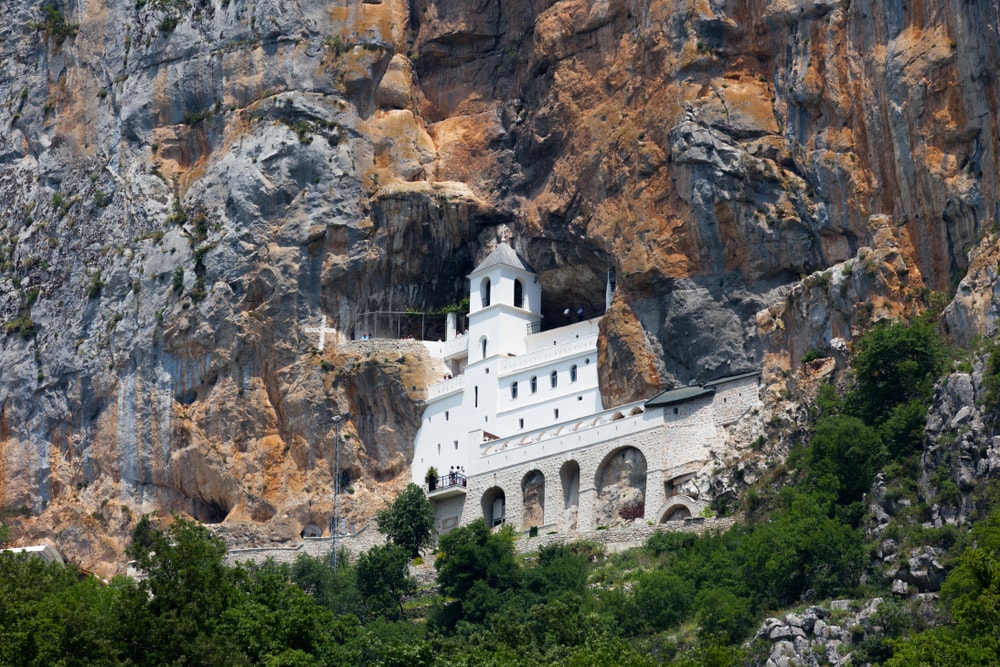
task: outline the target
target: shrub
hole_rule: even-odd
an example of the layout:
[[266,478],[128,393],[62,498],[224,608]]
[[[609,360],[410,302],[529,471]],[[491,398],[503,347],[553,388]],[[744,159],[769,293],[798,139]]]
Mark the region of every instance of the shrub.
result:
[[106,207],[112,202],[113,194],[109,194],[100,189],[97,189],[94,194],[94,202],[95,206],[102,208]]
[[87,272],[89,279],[86,292],[88,297],[92,299],[98,297],[106,283],[101,278],[101,271],[99,270],[92,272]]
[[42,4],[40,10],[42,14],[42,20],[31,24],[33,28],[49,36],[59,45],[68,37],[77,35],[79,25],[67,22],[62,11],[53,0]]
[[801,357],[801,363],[804,365],[821,358],[821,353],[815,348],[811,348]]

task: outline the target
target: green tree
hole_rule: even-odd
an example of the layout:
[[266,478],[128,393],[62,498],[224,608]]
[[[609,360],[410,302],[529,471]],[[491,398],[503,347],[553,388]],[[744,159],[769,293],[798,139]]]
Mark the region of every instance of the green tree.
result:
[[585,556],[567,545],[555,544],[541,547],[538,552],[538,558],[535,566],[523,571],[525,590],[536,595],[545,600],[565,592],[582,593],[586,587],[588,572],[588,564]]
[[815,589],[819,597],[832,596],[850,592],[860,579],[865,557],[864,545],[860,532],[831,517],[834,506],[832,493],[818,490],[806,492],[790,487],[783,490],[780,497],[781,506],[772,514],[767,522],[754,526],[738,548],[742,578],[758,609],[780,608],[795,603],[807,589]]
[[468,525],[455,529],[442,536],[439,545],[439,553],[435,563],[442,593],[458,600],[460,615],[468,620],[481,621],[502,605],[504,598],[503,594],[519,587],[522,574],[515,558],[512,530],[506,527],[497,533],[491,533],[481,518]]
[[403,597],[416,590],[416,582],[409,574],[408,564],[409,560],[407,552],[401,547],[393,544],[374,546],[359,557],[357,564],[357,585],[369,617],[381,616],[391,620],[404,618]]
[[286,565],[279,565],[270,560],[260,564],[242,563],[230,571],[235,590],[231,604],[222,612],[216,635],[230,638],[238,648],[246,664],[321,665],[323,656],[337,652],[339,641],[333,632],[334,618],[330,611],[321,607],[307,594],[291,582],[290,568]]
[[434,518],[434,508],[420,486],[410,483],[394,500],[391,506],[377,512],[375,520],[379,532],[387,536],[391,542],[401,547],[412,557],[418,557],[422,549],[433,544]]
[[922,319],[912,324],[899,323],[879,324],[858,341],[852,360],[856,381],[848,400],[851,412],[870,425],[879,424],[890,416],[895,406],[916,399],[926,403],[932,396],[934,382],[942,370],[946,356],[946,349],[940,336],[931,322]]
[[817,424],[811,442],[810,473],[814,478],[831,471],[839,482],[838,501],[845,504],[860,500],[869,489],[874,478],[886,460],[886,452],[877,432],[855,417],[836,416],[821,419]]
[[313,557],[301,553],[291,566],[291,580],[321,605],[329,609],[338,615],[359,615],[363,612],[357,587],[356,570],[350,563],[349,555],[345,550],[338,555],[337,562],[338,566],[336,570],[330,567],[327,559]]
[[133,531],[133,540],[126,552],[147,575],[140,585],[148,597],[148,602],[129,611],[133,635],[128,643],[133,651],[131,658],[138,664],[239,664],[246,661],[230,637],[215,632],[223,612],[233,604],[237,593],[230,571],[223,563],[225,545],[202,525],[185,519],[177,519],[166,531],[153,527],[147,517],[143,517]]
[[727,644],[737,643],[749,630],[754,620],[750,610],[750,602],[728,590],[719,588],[707,588],[699,592],[694,603],[697,610],[697,619],[700,627],[699,636],[708,640],[720,639]]
[[694,582],[667,571],[654,570],[640,574],[633,588],[633,592],[636,608],[640,610],[643,622],[647,629],[655,632],[665,630],[677,625],[686,618],[691,610],[696,590]]
[[123,664],[120,648],[121,643],[112,611],[119,586],[131,584],[118,579],[109,587],[92,577],[82,576],[76,567],[55,563],[48,563],[32,555],[0,552],[0,665],[56,665]]

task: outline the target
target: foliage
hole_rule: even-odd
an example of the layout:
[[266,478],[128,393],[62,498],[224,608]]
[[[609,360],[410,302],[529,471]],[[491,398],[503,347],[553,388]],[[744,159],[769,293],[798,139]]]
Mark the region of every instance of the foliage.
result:
[[336,571],[330,567],[327,559],[314,558],[302,553],[291,566],[290,574],[292,581],[308,594],[319,604],[338,615],[361,615],[363,610],[358,592],[355,569],[351,566],[346,550],[338,554]]
[[359,557],[357,564],[357,587],[368,615],[372,617],[383,617],[393,621],[404,616],[403,597],[413,592],[416,588],[416,581],[408,574],[409,555],[403,547],[393,544],[373,547]]
[[805,365],[810,363],[822,357],[821,353],[815,348],[811,348],[801,357],[801,364]]
[[116,639],[117,620],[112,613],[117,598],[127,597],[128,582],[118,581],[107,587],[91,577],[81,578],[78,570],[28,555],[0,552],[0,664],[10,665],[91,664],[122,664],[121,645]]
[[996,410],[997,406],[1000,406],[1000,346],[994,345],[991,350],[984,370],[982,382],[985,392],[984,406],[989,410]]
[[453,530],[441,537],[438,557],[435,564],[442,593],[457,600],[456,607],[453,611],[466,620],[481,622],[502,606],[503,594],[519,586],[521,573],[514,556],[513,533],[506,526],[497,533],[491,533],[483,520],[479,519],[470,524]]
[[720,640],[724,644],[737,643],[749,630],[754,620],[748,600],[737,595],[731,591],[721,588],[706,588],[699,593],[695,602],[698,623],[700,627],[699,632],[705,638]]
[[61,44],[67,37],[76,36],[79,26],[66,21],[64,14],[54,0],[50,0],[42,4],[40,8],[42,15],[42,20],[31,24],[33,28],[51,37],[57,44]]
[[88,271],[86,273],[89,279],[86,292],[88,297],[92,299],[98,297],[106,283],[101,279],[101,272],[99,269],[92,272]]
[[954,623],[926,630],[908,638],[892,643],[893,656],[884,663],[889,667],[929,664],[948,666],[961,666],[994,665],[1000,652],[1000,588],[1000,512],[995,512],[973,529],[973,541],[976,546],[963,553],[956,568],[948,575],[942,588],[942,598],[948,603]]
[[388,537],[391,542],[403,548],[410,557],[417,557],[422,549],[433,544],[434,509],[422,488],[414,483],[410,483],[397,496],[390,507],[377,511],[375,519],[378,531]]
[[946,356],[944,344],[932,323],[925,319],[911,324],[895,323],[878,325],[860,340],[852,358],[856,381],[849,400],[850,412],[870,425],[877,425],[889,418],[897,405],[915,400],[928,401],[932,394],[934,382],[942,370]]
[[695,583],[691,580],[663,570],[656,570],[640,574],[633,588],[634,602],[637,609],[642,611],[642,621],[646,630],[654,632],[666,630],[679,624],[688,617],[694,601],[696,590]]
[[97,189],[94,194],[94,202],[95,206],[102,208],[106,207],[112,203],[113,198],[113,194],[107,193],[100,189]]
[[836,478],[838,486],[838,498],[842,505],[859,500],[868,489],[886,459],[886,453],[877,432],[855,417],[835,416],[822,419],[816,426],[811,442],[810,475],[815,477],[830,473]]

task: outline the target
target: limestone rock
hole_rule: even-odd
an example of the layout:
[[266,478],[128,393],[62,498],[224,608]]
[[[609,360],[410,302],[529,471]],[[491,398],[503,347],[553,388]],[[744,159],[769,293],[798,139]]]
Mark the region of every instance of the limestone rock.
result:
[[[610,404],[765,366],[791,372],[811,348],[840,363],[847,343],[870,323],[917,312],[927,295],[970,267],[947,314],[949,336],[962,342],[995,329],[997,244],[987,239],[967,255],[996,206],[1000,166],[986,146],[998,145],[997,103],[983,87],[1000,59],[996,44],[960,32],[993,21],[985,3],[931,4],[912,21],[896,3],[778,0],[753,8],[723,3],[658,2],[636,14],[622,3],[566,1],[513,6],[434,0],[413,7],[399,0],[336,6],[300,0],[189,3],[172,30],[160,30],[161,9],[129,0],[59,4],[79,32],[60,41],[37,28],[39,0],[9,0],[0,35],[0,307],[0,504],[12,513],[16,539],[60,533],[60,547],[104,574],[116,570],[130,526],[142,512],[181,510],[244,535],[291,537],[328,520],[337,445],[354,492],[344,503],[359,522],[407,478],[407,448],[424,379],[436,373],[414,350],[337,350],[372,328],[380,339],[414,326],[407,311],[432,313],[460,302],[478,252],[506,236],[538,271],[551,319],[569,302],[602,314],[610,268],[618,285],[598,343],[602,390]],[[924,469],[941,462],[952,419],[965,434],[953,479],[960,490],[1000,466],[1000,448],[985,433],[983,414],[950,409],[965,394],[943,388]],[[938,509],[935,522],[962,521],[972,509],[963,497]],[[727,439],[757,438],[757,426],[730,429]],[[350,410],[340,444],[331,419]],[[328,318],[323,353],[316,330]],[[778,419],[796,424],[792,409]]]

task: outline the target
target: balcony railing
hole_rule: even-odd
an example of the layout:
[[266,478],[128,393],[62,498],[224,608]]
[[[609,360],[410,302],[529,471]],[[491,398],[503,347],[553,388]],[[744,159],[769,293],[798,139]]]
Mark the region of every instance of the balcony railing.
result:
[[438,491],[454,487],[467,487],[467,479],[465,474],[459,473],[451,473],[443,475],[428,483],[428,492]]

